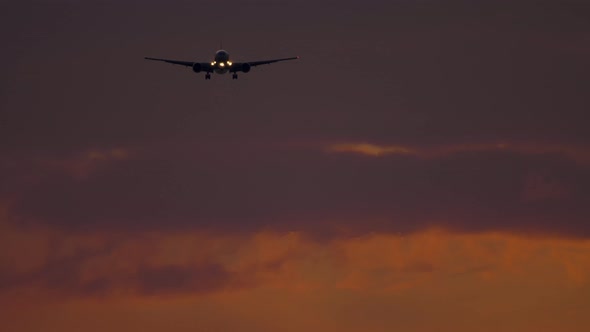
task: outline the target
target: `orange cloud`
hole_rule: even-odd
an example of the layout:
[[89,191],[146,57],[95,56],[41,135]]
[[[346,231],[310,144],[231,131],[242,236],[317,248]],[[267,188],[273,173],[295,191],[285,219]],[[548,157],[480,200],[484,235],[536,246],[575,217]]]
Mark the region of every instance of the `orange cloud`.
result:
[[324,146],[324,151],[331,153],[355,153],[375,157],[389,155],[410,155],[422,158],[436,158],[464,152],[478,152],[501,151],[512,152],[532,155],[555,154],[560,155],[584,165],[590,165],[590,151],[587,147],[581,146],[573,146],[557,144],[512,143],[493,143],[471,144],[444,145],[432,147],[424,147],[397,145],[382,145],[363,142],[361,143],[346,143],[328,144]]
[[[581,331],[590,326],[584,307],[590,306],[590,241],[565,239],[556,237],[530,237],[500,233],[460,234],[433,229],[407,235],[377,233],[318,242],[299,232],[282,233],[270,232],[230,235],[197,232],[121,234],[71,234],[42,230],[20,230],[5,224],[0,244],[1,253],[12,252],[12,259],[1,259],[0,300],[4,307],[11,302],[10,316],[3,317],[4,325],[12,327],[8,331],[35,331],[41,329],[72,331],[81,329],[121,331],[134,330],[154,331],[164,328],[174,321],[180,331],[205,329],[255,331],[276,329],[322,331],[388,331],[399,329],[406,331],[444,330],[471,331],[494,321],[501,331],[518,325],[520,331],[548,330],[544,326],[556,327],[555,321],[573,321],[577,325],[567,331]],[[101,321],[89,327],[88,318],[100,315]],[[31,310],[46,312],[44,316],[26,314]]]
[[[199,278],[199,272],[241,277],[227,281],[250,287],[273,287],[289,289],[342,288],[380,291],[399,288],[401,284],[412,288],[420,283],[442,277],[447,278],[468,273],[489,280],[491,276],[510,276],[530,273],[530,268],[552,267],[543,273],[565,283],[576,284],[590,282],[590,241],[549,238],[532,238],[501,233],[457,234],[433,229],[407,235],[393,234],[371,234],[358,237],[337,238],[327,243],[319,243],[298,232],[284,233],[264,232],[247,235],[216,235],[198,232],[194,233],[143,234],[116,239],[113,235],[70,235],[46,230],[36,231],[16,231],[5,226],[2,239],[3,258],[0,262],[4,271],[11,270],[15,276],[27,275],[32,284],[43,280],[44,274],[60,265],[62,269],[70,269],[80,283],[89,283],[101,279],[109,280],[114,293],[121,287],[141,293],[147,284],[153,283],[157,289],[157,279],[165,280],[168,274],[180,278]],[[187,281],[186,294],[191,295],[193,284]],[[23,282],[20,286],[30,286]]]
[[378,156],[394,154],[411,155],[415,155],[419,153],[415,149],[407,147],[391,145],[384,146],[367,143],[344,143],[342,144],[336,144],[330,145],[325,149],[330,152],[345,152],[356,153],[371,156]]

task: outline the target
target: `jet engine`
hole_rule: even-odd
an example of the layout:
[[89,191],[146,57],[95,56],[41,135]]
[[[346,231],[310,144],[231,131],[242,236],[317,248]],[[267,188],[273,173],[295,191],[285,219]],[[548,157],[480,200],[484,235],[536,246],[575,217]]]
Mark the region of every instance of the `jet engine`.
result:
[[202,67],[201,64],[197,63],[195,63],[192,68],[192,70],[196,73],[198,73],[202,71]]
[[243,63],[242,66],[242,71],[245,73],[249,72],[251,68],[251,65],[247,63]]

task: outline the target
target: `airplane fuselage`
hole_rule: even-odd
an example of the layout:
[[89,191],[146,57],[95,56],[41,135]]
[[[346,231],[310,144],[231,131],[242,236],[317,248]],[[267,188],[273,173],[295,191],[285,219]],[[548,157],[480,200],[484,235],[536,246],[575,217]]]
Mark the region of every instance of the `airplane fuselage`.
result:
[[232,65],[232,62],[230,61],[230,57],[228,52],[224,50],[218,50],[215,54],[214,61],[210,64],[213,66],[215,73],[222,74],[223,74],[227,73],[230,69]]

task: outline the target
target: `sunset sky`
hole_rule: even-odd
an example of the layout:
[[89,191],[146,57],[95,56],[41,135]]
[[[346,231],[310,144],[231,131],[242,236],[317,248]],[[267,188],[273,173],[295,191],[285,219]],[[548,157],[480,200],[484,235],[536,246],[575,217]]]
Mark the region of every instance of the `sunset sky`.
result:
[[[474,1],[428,0],[308,1],[0,0],[0,325],[0,332],[196,331],[293,332],[493,331],[536,332],[590,330],[590,101],[590,5],[584,1]],[[299,60],[257,67],[233,81],[230,75],[215,75],[208,81],[188,68],[143,60],[144,56],[210,62],[221,41],[235,62],[301,56]]]

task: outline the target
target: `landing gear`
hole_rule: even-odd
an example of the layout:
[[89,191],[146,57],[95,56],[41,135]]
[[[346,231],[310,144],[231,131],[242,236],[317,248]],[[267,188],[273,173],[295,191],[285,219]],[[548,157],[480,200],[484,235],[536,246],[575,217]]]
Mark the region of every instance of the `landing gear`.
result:
[[232,75],[232,79],[238,79],[238,77],[237,73],[235,73]]
[[211,77],[210,73],[207,73],[205,77],[206,80],[210,80],[211,78]]

